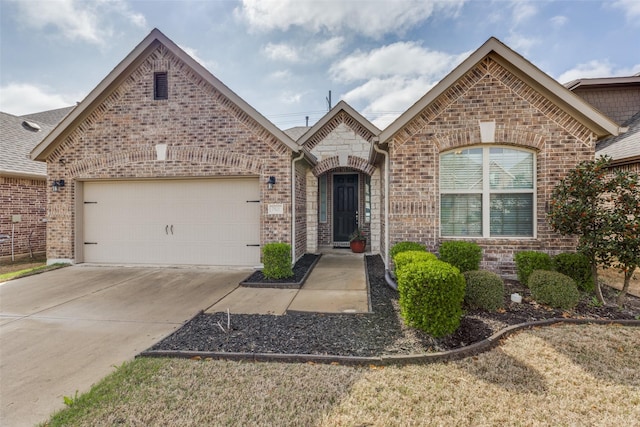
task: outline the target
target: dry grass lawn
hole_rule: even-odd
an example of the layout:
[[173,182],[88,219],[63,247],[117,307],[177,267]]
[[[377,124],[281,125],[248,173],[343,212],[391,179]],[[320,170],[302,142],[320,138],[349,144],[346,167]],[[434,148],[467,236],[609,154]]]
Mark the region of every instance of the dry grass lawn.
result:
[[139,359],[123,366],[79,399],[75,404],[52,419],[50,425],[128,425],[132,426],[155,425],[191,426],[216,425],[309,426],[469,425],[480,426],[586,425],[627,426],[640,425],[640,327],[566,325],[521,332],[505,340],[500,347],[486,353],[457,362],[395,367],[355,367],[308,364],[248,363],[224,361],[201,361],[170,359]]
[[[612,268],[608,269],[602,269],[598,271],[599,282],[604,283],[608,285],[617,289],[622,289],[624,282],[624,274]],[[629,287],[629,293],[634,295],[640,297],[640,269],[637,269],[631,279]]]

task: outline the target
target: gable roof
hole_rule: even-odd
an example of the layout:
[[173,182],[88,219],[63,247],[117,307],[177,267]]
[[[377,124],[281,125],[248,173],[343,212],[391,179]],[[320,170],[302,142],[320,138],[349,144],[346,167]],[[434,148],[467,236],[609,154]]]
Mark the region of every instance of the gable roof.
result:
[[640,73],[631,76],[617,77],[587,78],[577,79],[564,84],[567,89],[572,91],[584,87],[614,87],[636,86],[640,84]]
[[343,111],[355,120],[360,125],[374,136],[380,135],[380,130],[368,120],[349,105],[345,101],[341,100],[326,114],[315,124],[304,133],[297,141],[298,144],[302,146],[327,124],[341,112]]
[[276,138],[294,152],[298,152],[302,149],[288,136],[225,85],[205,68],[156,28],[125,57],[74,109],[31,152],[31,158],[40,161],[46,161],[47,156],[75,127],[79,123],[98,105],[106,98],[112,89],[119,84],[143,61],[151,51],[162,45],[192,69],[219,92],[237,106],[245,113]]
[[39,162],[34,161],[29,158],[29,153],[44,137],[54,126],[34,120],[26,120],[22,117],[12,115],[4,112],[0,112],[0,153],[0,175],[44,179],[47,171],[46,165]]
[[627,132],[607,138],[597,143],[596,148],[596,156],[602,156],[607,155],[611,157],[613,165],[640,162],[640,111],[622,125],[628,127]]
[[505,45],[495,37],[491,37],[480,47],[437,84],[419,100],[380,133],[380,141],[384,143],[390,139],[417,115],[434,101],[459,79],[486,57],[491,55],[512,72],[529,83],[572,116],[594,132],[600,138],[612,135],[618,135],[619,131],[618,125],[592,107],[591,105],[574,94],[523,57]]
[[20,116],[25,119],[47,124],[53,126],[57,125],[61,120],[75,108],[75,106],[70,106],[51,110],[43,111]]

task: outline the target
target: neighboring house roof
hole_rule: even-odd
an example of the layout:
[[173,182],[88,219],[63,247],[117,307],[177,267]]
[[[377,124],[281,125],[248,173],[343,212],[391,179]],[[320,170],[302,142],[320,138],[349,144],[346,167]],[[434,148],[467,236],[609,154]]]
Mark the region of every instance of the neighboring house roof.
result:
[[609,155],[612,159],[612,163],[615,165],[640,162],[640,111],[634,116],[622,125],[628,127],[628,131],[605,139],[597,143],[596,148],[596,154],[600,156]]
[[31,120],[38,122],[47,124],[53,126],[57,125],[61,120],[75,108],[75,106],[71,106],[50,110],[19,116],[24,119]]
[[617,135],[620,131],[618,125],[576,95],[497,39],[492,36],[480,47],[413,105],[385,129],[380,133],[380,140],[383,144],[389,140],[415,117],[432,103],[454,83],[486,57],[490,56],[542,93],[601,138],[611,135]]
[[26,120],[22,117],[12,115],[0,111],[0,175],[42,179],[46,177],[47,168],[45,164],[31,160],[29,156],[30,151],[40,142],[53,127],[52,125],[32,120]]
[[237,106],[253,120],[294,152],[304,151],[306,156],[311,162],[315,161],[313,157],[299,146],[288,136],[225,85],[172,41],[157,29],[153,29],[145,39],[98,84],[77,107],[63,119],[31,153],[31,159],[45,161],[48,154],[87,116],[108,96],[112,89],[119,85],[146,57],[161,44],[192,69],[219,92]]
[[295,141],[296,141],[310,129],[312,127],[306,126],[300,126],[284,130],[285,134],[286,134]]
[[326,114],[295,142],[302,146],[328,123],[341,112],[343,111],[353,118],[355,121],[373,136],[376,136],[380,134],[380,130],[368,120],[344,101],[340,101]]
[[581,87],[604,87],[621,86],[636,85],[640,83],[640,73],[632,76],[616,77],[592,78],[577,79],[564,84],[567,89],[572,91]]

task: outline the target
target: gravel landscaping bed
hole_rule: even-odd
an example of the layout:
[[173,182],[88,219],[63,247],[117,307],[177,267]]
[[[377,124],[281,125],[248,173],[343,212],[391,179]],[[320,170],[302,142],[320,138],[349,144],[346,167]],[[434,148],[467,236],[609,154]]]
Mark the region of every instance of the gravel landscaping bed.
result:
[[[178,330],[149,349],[165,351],[198,351],[240,353],[304,354],[370,357],[386,355],[405,355],[456,349],[482,340],[507,326],[531,321],[565,317],[595,319],[636,319],[640,314],[640,299],[632,296],[628,297],[624,308],[610,307],[598,307],[585,298],[572,312],[549,309],[532,301],[528,290],[517,282],[506,282],[505,309],[495,313],[468,310],[462,320],[461,326],[454,334],[438,340],[415,329],[406,327],[399,316],[397,292],[389,287],[384,280],[384,264],[379,256],[367,256],[366,260],[371,294],[372,313],[353,314],[288,313],[282,316],[231,314],[229,329],[227,313],[199,314]],[[522,304],[511,303],[508,299],[512,292],[517,292],[524,296]],[[605,286],[603,290],[609,301],[613,301],[615,291]]]

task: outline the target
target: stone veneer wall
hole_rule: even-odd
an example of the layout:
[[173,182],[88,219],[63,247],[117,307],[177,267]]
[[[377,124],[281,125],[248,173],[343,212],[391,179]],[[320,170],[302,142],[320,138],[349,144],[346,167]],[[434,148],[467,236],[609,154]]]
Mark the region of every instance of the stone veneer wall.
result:
[[[47,229],[47,255],[49,259],[74,259],[76,188],[77,180],[154,178],[173,177],[259,176],[261,200],[261,243],[278,242],[291,243],[291,151],[255,121],[160,44],[134,71],[82,120],[76,128],[52,151],[47,160],[49,176],[67,180],[67,186],[58,193],[49,192],[49,223]],[[167,100],[153,100],[154,72],[168,72],[169,96]],[[168,144],[166,161],[156,160],[156,144]],[[267,206],[271,203],[283,204],[283,215],[267,215]],[[266,183],[269,176],[277,176],[277,184],[273,190],[267,190]]]
[[[42,254],[46,248],[46,212],[47,180],[32,179],[0,176],[0,234],[11,236],[13,227],[13,252],[15,257],[21,257],[30,253],[30,248],[33,253]],[[0,257],[11,256],[11,239],[0,244]],[[20,222],[13,223],[13,215],[20,215]]]
[[488,56],[462,77],[397,133],[390,143],[391,162],[390,209],[390,244],[407,240],[425,243],[429,250],[435,252],[444,239],[439,236],[439,154],[455,148],[481,144],[479,121],[496,121],[495,143],[529,148],[535,150],[537,163],[537,237],[512,239],[474,238],[464,239],[479,243],[485,252],[482,267],[503,274],[514,274],[513,254],[522,250],[540,250],[552,253],[575,250],[576,239],[561,236],[553,232],[547,223],[545,207],[554,187],[577,162],[594,158],[595,135],[535,90]]

